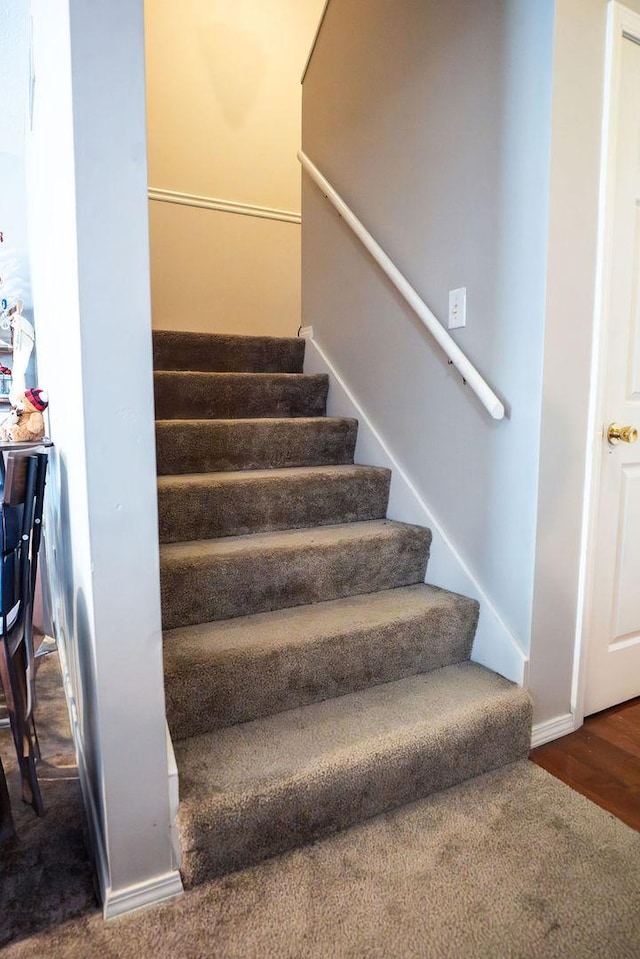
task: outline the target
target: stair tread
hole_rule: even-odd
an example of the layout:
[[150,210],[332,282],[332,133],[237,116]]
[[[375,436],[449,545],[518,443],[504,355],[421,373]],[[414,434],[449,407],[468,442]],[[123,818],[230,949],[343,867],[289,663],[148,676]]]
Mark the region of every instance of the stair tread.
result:
[[174,340],[191,341],[195,343],[227,344],[246,345],[252,344],[263,345],[272,345],[289,344],[299,346],[303,341],[298,337],[279,337],[266,335],[246,334],[216,333],[204,331],[169,330],[153,329],[153,341]]
[[255,417],[321,416],[325,415],[328,386],[328,376],[321,374],[253,372],[173,371],[154,371],[154,390],[157,418],[184,418],[197,417],[228,418],[245,417],[249,414]]
[[328,380],[326,374],[309,374],[298,372],[213,371],[187,370],[156,370],[153,375],[160,380],[171,378],[183,380],[191,379],[203,382],[228,381],[237,381],[244,384],[250,380],[261,382],[272,381],[285,383],[324,383]]
[[400,621],[406,622],[435,609],[449,611],[455,606],[477,608],[477,601],[426,583],[415,585],[359,595],[313,604],[255,614],[248,616],[168,630],[164,634],[166,657],[173,663],[180,660],[190,662],[194,665],[210,661],[211,656],[222,655],[239,649],[247,651],[259,649],[276,650],[285,647],[302,647],[314,644],[333,635],[342,635],[346,628],[352,631],[389,624],[392,628]]
[[182,424],[194,428],[200,424],[203,428],[223,424],[233,427],[249,424],[262,427],[272,425],[280,429],[297,429],[302,428],[307,424],[312,425],[316,424],[324,428],[333,425],[357,423],[355,419],[347,417],[313,416],[303,416],[288,418],[266,417],[219,417],[193,418],[189,417],[163,418],[156,419],[156,425],[177,428]]
[[172,475],[198,472],[298,466],[333,463],[352,463],[358,422],[350,418],[315,416],[301,416],[293,418],[272,417],[179,419],[156,419],[157,453],[158,471],[160,475]]
[[430,537],[429,531],[419,526],[385,519],[307,528],[258,533],[212,539],[165,544],[160,547],[161,562],[208,562],[218,557],[249,553],[305,549],[316,547],[347,545],[354,543],[364,543],[376,540],[384,541],[410,531],[424,533],[425,537]]
[[278,337],[185,331],[154,330],[153,338],[154,366],[158,369],[206,369],[224,371],[255,369],[267,369],[297,372],[302,370],[305,343],[296,337]]
[[214,471],[206,473],[177,474],[158,477],[158,488],[171,488],[185,486],[197,487],[214,485],[255,484],[285,480],[303,479],[307,476],[330,479],[335,477],[352,478],[374,474],[388,474],[389,470],[379,467],[350,464],[327,465],[228,471]]
[[324,778],[332,767],[343,768],[361,762],[376,762],[376,757],[420,740],[445,742],[453,730],[472,725],[492,709],[507,715],[515,702],[528,695],[505,679],[474,663],[465,662],[309,705],[250,722],[220,729],[175,743],[180,776],[182,800],[191,803],[202,799],[214,805],[227,795],[263,792],[286,783],[297,789],[307,777]]
[[251,534],[259,532],[320,526],[380,519],[386,516],[391,471],[382,468],[348,465],[319,465],[247,470],[187,473],[158,478],[159,533],[161,543],[197,540]]
[[164,658],[167,713],[171,733],[178,739],[326,699],[469,659],[478,613],[477,601],[423,583],[333,600],[166,631],[164,635]]
[[153,340],[172,339],[187,339],[217,342],[258,343],[272,343],[276,344],[285,343],[300,344],[304,345],[304,340],[296,336],[284,337],[256,334],[244,334],[220,332],[162,329],[153,329]]

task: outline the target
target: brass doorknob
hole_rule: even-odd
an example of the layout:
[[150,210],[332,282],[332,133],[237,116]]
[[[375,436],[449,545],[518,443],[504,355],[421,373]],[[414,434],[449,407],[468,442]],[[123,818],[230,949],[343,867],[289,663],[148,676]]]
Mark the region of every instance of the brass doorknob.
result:
[[612,445],[616,445],[620,442],[631,443],[635,443],[638,438],[638,431],[635,427],[629,426],[621,427],[614,423],[609,426],[607,436],[608,442]]

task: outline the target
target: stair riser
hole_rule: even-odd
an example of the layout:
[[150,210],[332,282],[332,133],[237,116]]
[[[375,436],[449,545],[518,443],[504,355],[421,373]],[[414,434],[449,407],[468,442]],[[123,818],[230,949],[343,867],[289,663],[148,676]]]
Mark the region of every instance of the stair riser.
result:
[[434,735],[433,729],[412,730],[401,743],[396,741],[390,746],[381,741],[377,750],[356,765],[345,756],[344,763],[333,768],[330,775],[302,777],[242,798],[242,829],[238,828],[239,805],[224,796],[207,800],[208,812],[215,810],[215,815],[202,816],[204,801],[199,804],[186,800],[181,805],[178,818],[183,854],[182,872],[185,883],[189,887],[218,875],[240,869],[304,843],[310,842],[508,763],[526,757],[529,748],[531,713],[530,699],[524,693],[518,697],[505,696],[503,704],[476,715],[473,723],[444,735]]
[[188,484],[158,489],[160,542],[165,543],[249,534],[253,533],[379,519],[386,515],[390,477],[388,471],[363,469],[358,475],[346,478],[308,475],[291,479],[287,477],[269,478],[256,482],[247,475],[243,481],[213,483],[208,486]]
[[316,544],[311,536],[307,548],[261,550],[194,558],[189,561],[161,559],[162,612],[164,629],[215,621],[270,610],[285,608],[422,582],[425,575],[431,537],[430,530],[408,527],[381,541],[374,539],[348,544]]
[[156,423],[157,470],[159,475],[174,475],[187,473],[342,464],[353,463],[357,428],[357,421],[348,419],[306,420],[302,419],[292,420],[283,419],[262,422],[254,420],[195,422],[186,421]]
[[154,376],[156,419],[283,417],[312,417],[325,415],[329,379],[323,375],[311,376],[271,374],[236,374],[156,372]]
[[239,649],[231,656],[224,651],[209,656],[188,673],[172,669],[172,645],[180,642],[169,634],[165,643],[166,695],[167,718],[172,737],[178,740],[235,724],[253,720],[383,683],[430,671],[469,658],[478,616],[477,603],[460,597],[452,607],[438,608],[404,621],[332,635],[308,648],[285,647],[277,651],[258,649]]
[[224,335],[154,331],[153,338],[154,371],[173,370],[219,372],[255,372],[302,373],[305,341],[296,338],[278,339],[263,337],[238,337]]

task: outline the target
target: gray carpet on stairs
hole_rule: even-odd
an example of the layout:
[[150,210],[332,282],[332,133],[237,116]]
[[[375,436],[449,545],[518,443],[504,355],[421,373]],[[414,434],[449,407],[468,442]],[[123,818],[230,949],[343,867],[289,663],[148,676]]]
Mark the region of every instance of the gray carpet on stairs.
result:
[[472,663],[463,663],[389,683],[249,723],[240,724],[176,743],[181,793],[179,825],[184,857],[182,872],[188,886],[277,854],[295,845],[313,840],[526,755],[529,750],[531,705],[528,695],[500,677]]
[[226,420],[159,420],[156,424],[157,467],[159,475],[219,471],[312,466],[353,463],[357,426],[354,419],[301,417],[297,418],[270,418]]
[[173,739],[183,739],[236,723],[245,722],[375,685],[468,660],[478,617],[478,604],[472,600],[425,584],[345,598],[345,599],[166,631],[164,655],[167,717]]
[[305,342],[298,338],[279,338],[259,336],[245,336],[175,331],[153,331],[153,357],[155,370],[198,370],[208,372],[237,372],[302,373]]
[[167,714],[176,747],[180,784],[179,824],[185,881],[192,885],[274,855],[527,755],[532,708],[527,694],[468,660],[478,615],[477,603],[424,585],[431,540],[428,529],[386,519],[390,477],[388,470],[353,465],[357,423],[325,417],[328,377],[300,373],[304,348],[290,341],[155,334],[160,558]]
[[251,535],[162,545],[160,552],[160,563],[163,625],[166,629],[316,602],[422,582],[425,575],[431,537],[430,530],[386,520]]
[[162,543],[240,535],[252,533],[381,519],[386,516],[390,477],[389,470],[360,466],[328,466],[180,475],[159,477],[158,485],[159,534]]
[[279,417],[312,417],[325,415],[329,380],[325,375],[191,372],[165,372],[154,373],[156,415],[157,419]]

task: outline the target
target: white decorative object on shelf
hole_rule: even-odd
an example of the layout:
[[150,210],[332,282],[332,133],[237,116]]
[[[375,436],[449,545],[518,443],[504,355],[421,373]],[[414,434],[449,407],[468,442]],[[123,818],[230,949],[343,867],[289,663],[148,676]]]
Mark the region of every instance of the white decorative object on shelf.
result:
[[5,311],[0,318],[0,329],[6,330],[11,328],[13,345],[12,350],[13,355],[12,364],[12,384],[9,394],[11,404],[15,405],[17,397],[24,393],[26,389],[26,371],[34,344],[35,338],[34,328],[22,313],[22,301],[18,302]]
[[34,345],[35,335],[33,326],[23,315],[19,309],[13,316],[11,323],[13,334],[12,384],[9,394],[12,405],[16,403],[19,396],[26,391],[26,371]]

